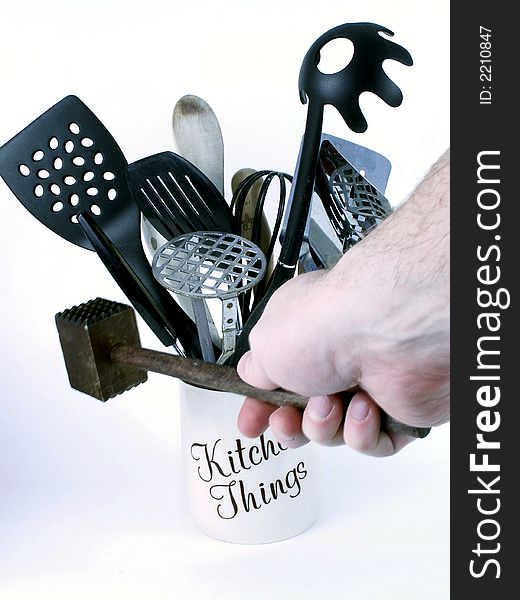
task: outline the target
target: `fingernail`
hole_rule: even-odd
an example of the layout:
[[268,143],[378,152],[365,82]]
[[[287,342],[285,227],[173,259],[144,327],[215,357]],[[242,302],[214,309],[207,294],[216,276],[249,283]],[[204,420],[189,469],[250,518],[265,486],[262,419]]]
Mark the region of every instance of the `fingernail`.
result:
[[290,444],[294,442],[296,436],[291,436],[293,437],[284,434],[276,433],[275,436],[279,442],[287,444]]
[[320,396],[316,397],[313,397],[309,400],[308,409],[311,418],[318,420],[322,420],[328,417],[331,412],[333,408],[333,404],[328,396]]
[[283,443],[289,443],[294,442],[296,436],[295,435],[291,436],[279,429],[270,425],[272,433],[277,439],[279,441]]
[[350,405],[349,416],[355,420],[359,421],[363,421],[368,415],[370,408],[369,404],[365,400],[360,398],[355,398],[357,399],[352,400]]

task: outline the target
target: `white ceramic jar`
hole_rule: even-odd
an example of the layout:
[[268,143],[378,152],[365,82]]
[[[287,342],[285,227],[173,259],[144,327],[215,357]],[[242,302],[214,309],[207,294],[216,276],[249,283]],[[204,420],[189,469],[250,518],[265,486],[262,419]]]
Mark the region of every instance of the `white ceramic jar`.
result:
[[245,544],[260,544],[274,542],[293,537],[308,528],[315,519],[317,510],[317,488],[314,449],[310,444],[297,449],[289,449],[276,441],[268,432],[255,439],[244,438],[237,429],[236,418],[244,397],[235,394],[205,390],[180,382],[181,420],[181,437],[184,473],[189,503],[193,518],[200,530],[212,537],[229,542]]

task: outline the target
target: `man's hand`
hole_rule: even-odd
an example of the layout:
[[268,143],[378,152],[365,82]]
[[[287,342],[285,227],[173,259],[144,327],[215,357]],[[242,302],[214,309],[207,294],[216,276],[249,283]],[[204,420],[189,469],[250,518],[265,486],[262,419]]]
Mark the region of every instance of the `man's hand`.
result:
[[[324,444],[346,443],[359,451],[376,456],[387,456],[399,450],[413,439],[403,435],[388,434],[380,430],[380,408],[404,423],[425,427],[441,424],[449,418],[449,154],[445,153],[410,199],[365,239],[348,251],[333,269],[300,275],[283,285],[272,297],[249,338],[251,350],[243,356],[237,367],[239,375],[250,384],[267,389],[280,387],[311,397],[304,412],[289,407],[275,408],[255,399],[247,398],[238,418],[239,429],[247,436],[258,436],[270,425],[274,434],[287,445],[296,447],[311,440]],[[356,390],[345,413],[343,397],[346,390]]]

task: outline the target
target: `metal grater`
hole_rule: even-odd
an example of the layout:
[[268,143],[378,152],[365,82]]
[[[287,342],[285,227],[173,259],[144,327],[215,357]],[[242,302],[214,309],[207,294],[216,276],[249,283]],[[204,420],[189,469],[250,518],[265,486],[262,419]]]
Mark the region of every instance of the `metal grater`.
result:
[[362,239],[392,212],[391,204],[380,191],[366,179],[363,171],[358,171],[350,162],[340,155],[329,141],[324,141],[320,151],[319,166],[316,181],[319,193],[332,225],[343,245],[343,253]]

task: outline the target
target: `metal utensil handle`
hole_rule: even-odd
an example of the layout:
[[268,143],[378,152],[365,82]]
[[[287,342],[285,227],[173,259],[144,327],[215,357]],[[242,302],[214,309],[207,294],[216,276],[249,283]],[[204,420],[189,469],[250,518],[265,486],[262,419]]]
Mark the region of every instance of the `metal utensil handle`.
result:
[[194,297],[191,298],[191,303],[194,315],[201,347],[203,359],[207,362],[215,363],[215,357],[208,319],[207,318],[204,300]]
[[223,300],[222,301],[222,353],[218,360],[218,364],[223,364],[233,353],[235,349],[238,315],[238,309],[237,296]]

